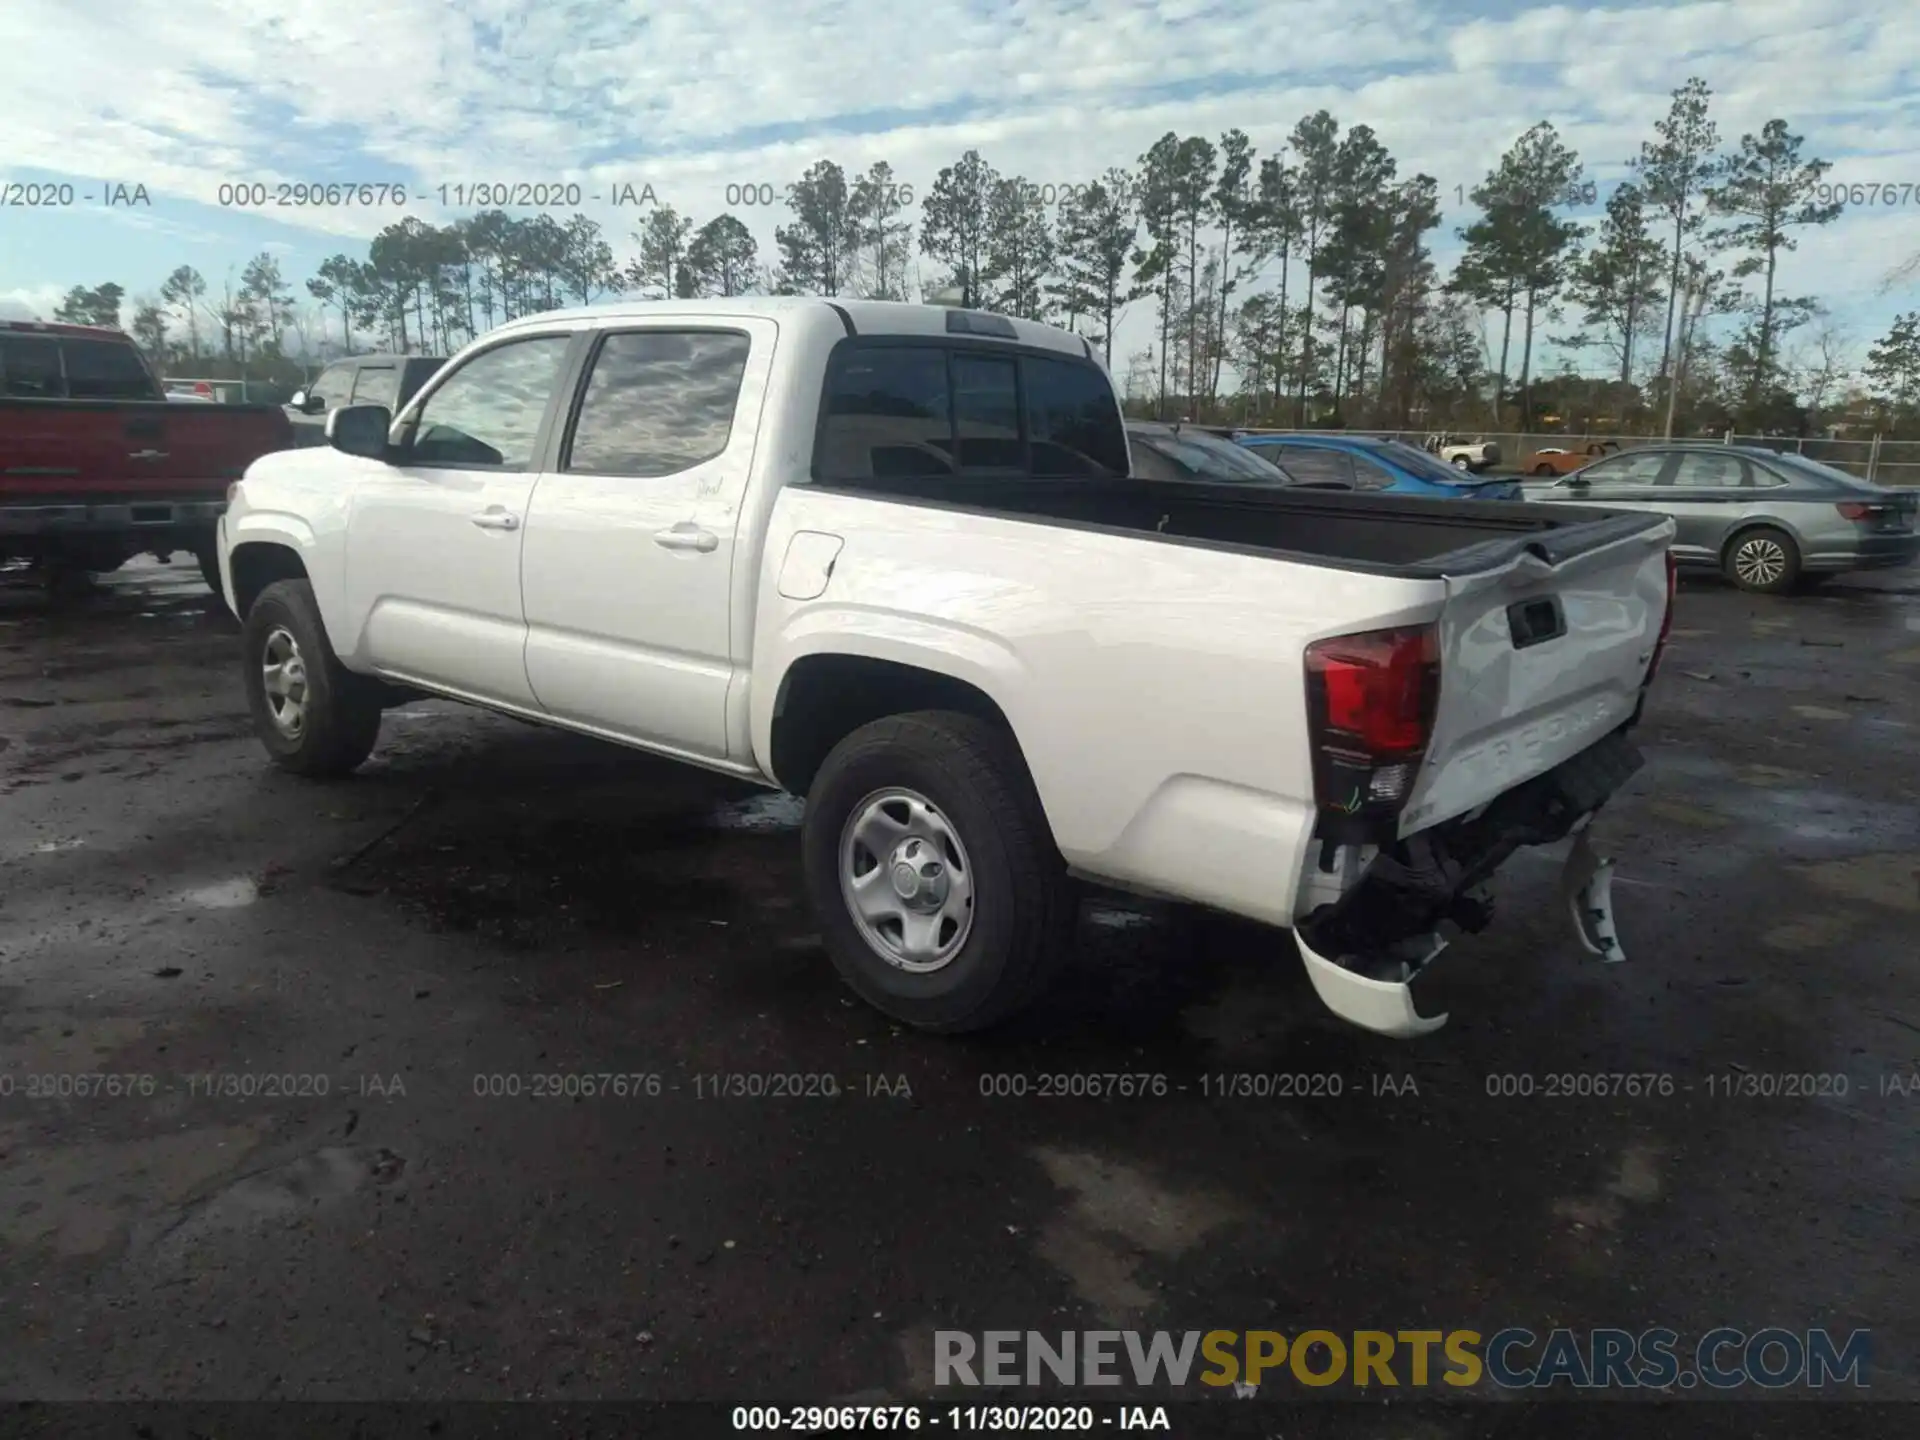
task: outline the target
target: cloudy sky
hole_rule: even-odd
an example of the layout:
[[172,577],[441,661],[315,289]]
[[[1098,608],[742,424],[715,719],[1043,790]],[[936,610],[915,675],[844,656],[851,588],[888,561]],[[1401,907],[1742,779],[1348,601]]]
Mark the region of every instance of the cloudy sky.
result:
[[[992,0],[386,0],[365,10],[294,0],[5,0],[0,5],[0,88],[7,127],[0,182],[74,185],[72,207],[0,208],[0,295],[49,311],[67,286],[112,281],[148,294],[176,264],[193,263],[216,290],[258,250],[274,251],[295,281],[405,212],[444,221],[438,187],[497,182],[578,182],[583,198],[646,186],[697,222],[721,211],[728,184],[783,186],[823,155],[854,172],[882,159],[918,191],[967,147],[1040,185],[1077,182],[1134,159],[1160,134],[1246,130],[1261,153],[1272,153],[1303,114],[1325,106],[1344,124],[1373,125],[1407,174],[1433,174],[1450,206],[1434,246],[1444,263],[1468,209],[1457,201],[1530,123],[1549,118],[1584,156],[1603,200],[1687,76],[1706,78],[1724,140],[1781,115],[1842,182],[1905,187],[1899,204],[1862,207],[1804,240],[1782,269],[1783,292],[1820,295],[1862,348],[1920,300],[1920,283],[1876,294],[1892,265],[1920,246],[1920,23],[1911,0],[1762,0],[1625,7],[1526,4],[1516,0]],[[421,196],[406,209],[241,210],[219,204],[222,183],[396,183]],[[625,257],[638,213],[583,199]],[[103,204],[113,185],[145,185],[150,207]],[[740,208],[770,258],[773,214]],[[1142,304],[1121,333],[1124,345],[1144,344],[1149,322]]]

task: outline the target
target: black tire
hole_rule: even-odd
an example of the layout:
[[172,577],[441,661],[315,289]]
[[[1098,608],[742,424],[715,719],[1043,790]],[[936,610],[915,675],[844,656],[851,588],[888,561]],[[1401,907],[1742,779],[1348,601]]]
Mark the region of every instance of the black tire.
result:
[[[852,732],[833,749],[814,778],[806,804],[803,845],[807,887],[831,960],[846,983],[869,1004],[905,1024],[933,1033],[960,1033],[988,1028],[1036,1000],[1059,973],[1070,949],[1079,898],[1057,851],[1028,771],[1012,737],[1000,728],[961,712],[925,711],[887,717]],[[864,935],[841,890],[842,836],[859,808],[878,792],[897,787],[923,796],[959,839],[971,869],[973,903],[965,942],[939,969],[915,973],[889,960]]]
[[1543,464],[1536,467],[1533,472],[1536,476],[1543,477],[1552,477],[1557,473],[1551,464]]
[[[339,662],[329,642],[308,580],[282,580],[267,587],[255,600],[241,628],[245,683],[256,732],[274,761],[291,772],[312,778],[349,774],[367,758],[377,740],[382,712],[378,688],[373,682],[347,671]],[[304,673],[304,711],[298,731],[290,734],[277,723],[268,700],[264,670],[268,642],[284,631],[296,645]]]
[[1471,460],[1464,454],[1453,458],[1450,463],[1457,469],[1471,472],[1473,468]]
[[195,549],[194,553],[203,579],[217,598],[224,596],[217,546],[210,541]]
[[1736,586],[1751,593],[1778,594],[1792,590],[1798,582],[1801,571],[1801,559],[1796,542],[1784,531],[1772,526],[1757,526],[1737,533],[1727,544],[1722,559],[1723,572]]

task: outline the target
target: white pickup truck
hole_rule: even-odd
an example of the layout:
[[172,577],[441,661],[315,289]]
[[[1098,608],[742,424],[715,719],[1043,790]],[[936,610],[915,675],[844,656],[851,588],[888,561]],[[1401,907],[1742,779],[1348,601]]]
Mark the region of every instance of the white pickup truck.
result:
[[343,775],[370,755],[385,707],[423,691],[614,741],[805,796],[804,872],[831,959],[851,987],[890,1016],[932,1031],[983,1028],[1034,998],[1069,950],[1079,880],[1194,903],[1292,929],[1318,995],[1343,1018],[1393,1036],[1435,1029],[1413,994],[1445,923],[1475,931],[1489,918],[1485,881],[1516,848],[1578,836],[1566,868],[1571,907],[1586,948],[1615,959],[1605,863],[1586,844],[1586,822],[1641,761],[1628,739],[1667,633],[1672,521],[1656,515],[1135,479],[1113,385],[1083,338],[1040,324],[937,306],[785,298],[624,304],[521,318],[473,343],[392,418],[382,407],[346,406],[327,417],[328,447],[265,456],[232,488],[219,542],[222,590],[243,624],[244,675],[259,736],[275,761],[303,775]]

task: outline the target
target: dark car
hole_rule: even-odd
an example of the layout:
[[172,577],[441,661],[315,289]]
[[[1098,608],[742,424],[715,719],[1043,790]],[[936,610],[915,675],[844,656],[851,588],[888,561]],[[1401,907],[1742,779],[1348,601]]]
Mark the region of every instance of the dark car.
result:
[[1268,459],[1234,443],[1211,427],[1197,427],[1187,423],[1129,422],[1127,428],[1134,476],[1148,480],[1251,484],[1283,486],[1294,484],[1294,476]]
[[1770,593],[1788,590],[1804,576],[1906,566],[1920,553],[1915,514],[1920,513],[1920,491],[1886,488],[1795,454],[1754,446],[1696,443],[1641,446],[1597,461],[1560,480],[1526,485],[1527,499],[1665,513],[1676,519],[1675,560],[1683,565],[1716,567],[1742,589]]
[[299,446],[324,445],[327,413],[348,404],[379,404],[395,415],[445,362],[445,357],[372,354],[348,357],[330,364],[306,389],[296,392],[285,408]]

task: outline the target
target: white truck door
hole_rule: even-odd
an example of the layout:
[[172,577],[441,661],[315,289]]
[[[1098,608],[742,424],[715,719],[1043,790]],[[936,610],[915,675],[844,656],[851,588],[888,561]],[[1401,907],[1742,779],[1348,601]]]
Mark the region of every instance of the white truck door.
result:
[[542,476],[532,499],[522,560],[522,585],[527,618],[526,669],[539,702],[552,716],[639,743],[708,759],[727,759],[726,700],[734,669],[730,638],[732,576],[738,523],[771,367],[776,326],[762,317],[733,317],[711,321],[663,317],[656,321],[615,324],[597,335],[554,469]]
[[381,672],[483,700],[537,709],[524,664],[525,625],[520,586],[522,540],[544,432],[572,336],[553,334],[514,339],[478,352],[460,363],[425,398],[397,464],[376,467],[356,484],[347,541],[346,588],[362,656]]

